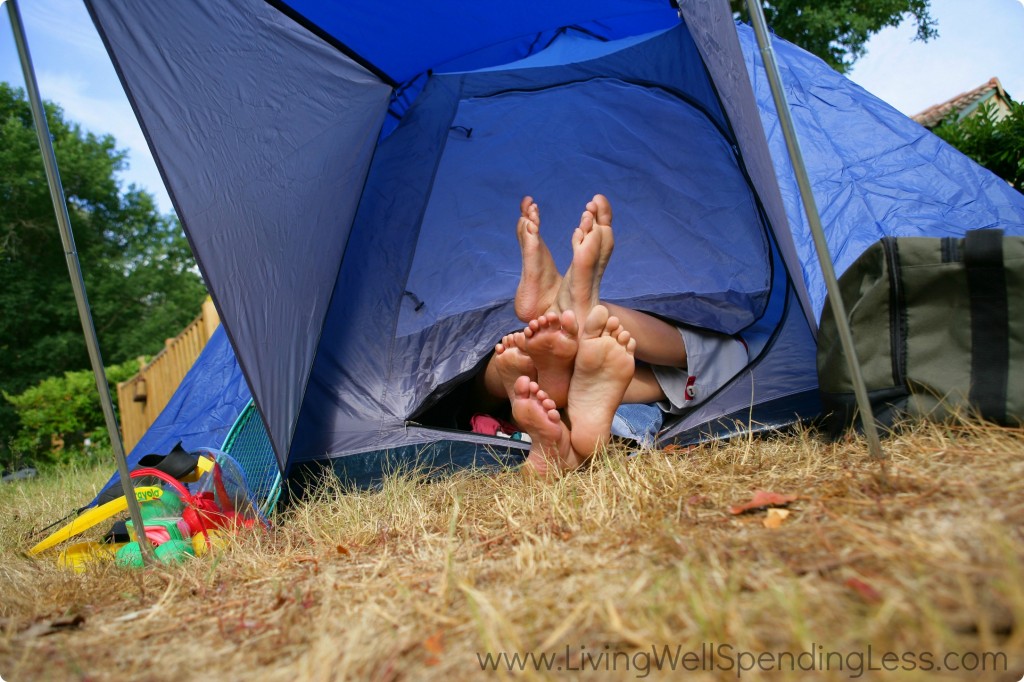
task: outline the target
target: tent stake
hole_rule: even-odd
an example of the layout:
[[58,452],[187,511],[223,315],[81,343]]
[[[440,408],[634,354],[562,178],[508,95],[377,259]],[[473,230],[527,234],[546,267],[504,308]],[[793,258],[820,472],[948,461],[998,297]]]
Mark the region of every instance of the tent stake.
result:
[[779,121],[796,177],[802,201],[808,220],[827,291],[831,300],[841,343],[852,379],[861,419],[871,456],[880,460],[883,455],[876,425],[848,322],[845,306],[841,296],[833,265],[806,169],[788,104],[783,90],[779,69],[775,57],[760,0],[745,0],[763,60],[770,87],[777,110]]
[[80,263],[75,245],[64,193],[42,101],[39,92],[21,19],[16,0],[7,0],[7,7],[22,68],[51,196],[65,252],[68,268],[89,355],[112,447],[117,463],[120,478],[140,547],[144,563],[155,561],[151,544],[142,529],[144,525],[137,499],[131,492],[133,488],[99,347],[98,340],[87,297]]

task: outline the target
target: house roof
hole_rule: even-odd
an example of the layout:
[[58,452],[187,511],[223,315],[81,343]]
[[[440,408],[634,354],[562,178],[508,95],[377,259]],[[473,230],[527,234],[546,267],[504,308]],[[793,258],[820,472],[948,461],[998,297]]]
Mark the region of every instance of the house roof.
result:
[[951,114],[965,111],[974,107],[981,102],[995,95],[1005,101],[1009,99],[998,78],[994,77],[982,85],[969,91],[961,93],[942,103],[934,105],[911,117],[915,121],[927,128],[931,128],[937,126]]

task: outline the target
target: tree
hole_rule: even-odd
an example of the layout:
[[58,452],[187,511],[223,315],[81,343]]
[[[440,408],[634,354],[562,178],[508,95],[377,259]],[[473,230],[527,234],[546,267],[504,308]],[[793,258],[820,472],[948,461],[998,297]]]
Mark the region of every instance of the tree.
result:
[[1000,120],[996,119],[995,110],[987,103],[982,105],[971,115],[961,119],[955,114],[932,130],[936,134],[984,167],[1003,178],[1018,190],[1024,190],[1024,104],[1017,102],[1009,102],[1010,113]]
[[[767,0],[763,5],[767,23],[775,34],[819,56],[840,73],[845,73],[857,59],[865,54],[865,44],[871,36],[886,27],[894,27],[911,17],[917,24],[916,38],[925,41],[938,35],[935,24],[929,12],[930,0]],[[749,20],[745,0],[729,0],[735,17]]]
[[[114,137],[83,132],[78,125],[65,120],[61,108],[48,102],[45,107],[92,311],[105,363],[114,364],[160,350],[164,338],[174,335],[198,313],[205,291],[176,218],[159,215],[151,196],[130,186],[123,192],[115,175],[125,167],[125,152],[116,149]],[[29,106],[21,90],[0,82],[0,389],[14,395],[46,378],[90,366]],[[16,423],[10,404],[0,399],[0,451],[8,445]]]

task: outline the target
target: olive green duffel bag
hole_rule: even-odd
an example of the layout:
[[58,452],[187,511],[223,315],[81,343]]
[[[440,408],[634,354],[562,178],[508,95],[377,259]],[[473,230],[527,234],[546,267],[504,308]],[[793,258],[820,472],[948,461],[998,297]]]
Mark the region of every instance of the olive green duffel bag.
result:
[[[879,422],[890,425],[903,415],[942,420],[953,416],[976,417],[1002,424],[1024,423],[1024,237],[1004,237],[1001,230],[987,229],[968,232],[965,238],[885,238],[868,248],[838,280],[872,407]],[[827,423],[834,428],[850,424],[857,405],[830,304],[826,300],[819,330],[817,361],[820,388],[825,411],[832,415]]]

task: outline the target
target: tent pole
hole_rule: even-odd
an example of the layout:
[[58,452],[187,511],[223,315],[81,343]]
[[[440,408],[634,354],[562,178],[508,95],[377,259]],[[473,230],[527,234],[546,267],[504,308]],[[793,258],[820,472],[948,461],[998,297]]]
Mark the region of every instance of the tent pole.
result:
[[38,88],[21,17],[15,0],[7,0],[7,7],[24,76],[28,98],[34,121],[51,196],[65,252],[68,268],[89,355],[106,423],[127,503],[139,543],[144,563],[154,561],[153,549],[143,531],[144,524],[138,502],[134,494],[126,459],[99,347],[98,340],[87,297],[80,263],[75,245],[64,193],[42,101]]
[[863,426],[871,456],[882,459],[883,455],[875,421],[848,322],[847,314],[840,292],[833,265],[806,169],[788,104],[782,86],[780,73],[774,53],[760,0],[745,0],[760,50],[781,126],[808,220],[827,291],[831,300],[841,343],[851,376]]

